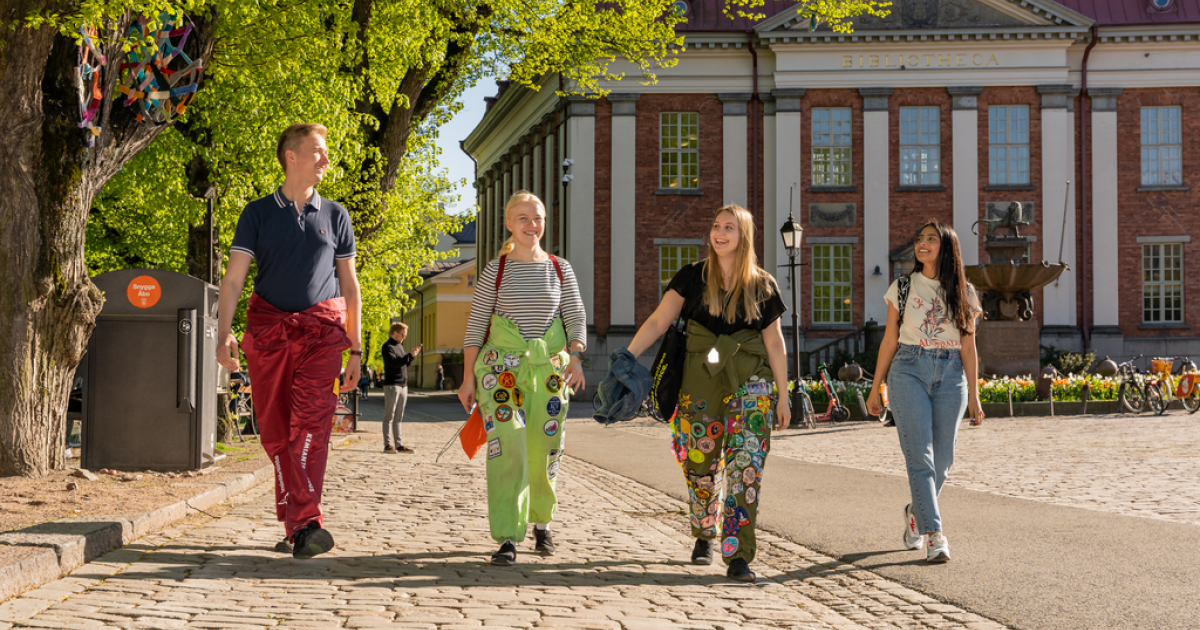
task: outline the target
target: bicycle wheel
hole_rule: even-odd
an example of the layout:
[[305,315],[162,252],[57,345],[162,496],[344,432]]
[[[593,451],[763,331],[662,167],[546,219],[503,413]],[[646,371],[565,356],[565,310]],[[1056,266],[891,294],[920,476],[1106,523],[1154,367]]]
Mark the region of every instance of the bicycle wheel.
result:
[[808,429],[815,429],[816,425],[815,418],[815,413],[810,396],[805,392],[801,392],[801,410],[803,426]]
[[1146,396],[1148,407],[1158,415],[1162,415],[1168,407],[1169,403],[1162,394],[1161,387],[1161,383],[1157,384],[1148,384],[1146,387]]
[[1191,414],[1193,414],[1200,410],[1200,388],[1193,387],[1189,394],[1181,399],[1184,408]]
[[1136,414],[1140,413],[1145,409],[1146,403],[1146,397],[1144,391],[1137,383],[1130,381],[1126,381],[1121,384],[1119,391],[1119,399],[1126,410],[1131,413]]
[[839,405],[834,408],[832,415],[832,420],[837,423],[840,423],[849,420],[851,414],[849,408]]

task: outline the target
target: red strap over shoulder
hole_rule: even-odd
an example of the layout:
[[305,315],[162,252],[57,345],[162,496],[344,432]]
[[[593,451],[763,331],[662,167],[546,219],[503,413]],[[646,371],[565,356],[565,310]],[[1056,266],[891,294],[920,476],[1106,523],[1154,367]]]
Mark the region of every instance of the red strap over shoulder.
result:
[[555,269],[557,275],[560,281],[560,285],[563,284],[564,278],[562,270],[560,265],[556,257],[552,254],[550,254],[549,257]]
[[506,255],[502,255],[499,259],[499,263],[495,283],[495,288],[497,292],[499,291],[503,274],[506,259]]

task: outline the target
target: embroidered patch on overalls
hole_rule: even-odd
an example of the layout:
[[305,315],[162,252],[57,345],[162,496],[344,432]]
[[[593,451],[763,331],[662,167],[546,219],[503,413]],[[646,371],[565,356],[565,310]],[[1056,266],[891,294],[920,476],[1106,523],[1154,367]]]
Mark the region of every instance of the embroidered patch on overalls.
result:
[[485,353],[483,360],[484,365],[489,367],[497,365],[499,362],[499,352],[495,349],[488,349]]
[[503,404],[508,402],[510,398],[510,395],[508,391],[504,389],[497,389],[493,394],[493,400],[498,404]]
[[491,459],[501,456],[501,447],[499,438],[492,440],[488,442],[489,453],[488,457]]
[[489,391],[495,388],[497,384],[497,376],[493,373],[488,373],[483,376],[482,380],[482,384],[485,390]]
[[554,417],[559,415],[562,410],[562,400],[555,395],[548,400],[546,409],[548,415]]
[[507,406],[501,406],[496,409],[495,413],[496,419],[502,422],[506,422],[512,419],[512,409]]
[[559,421],[552,419],[547,421],[544,425],[544,433],[548,436],[553,436],[557,434],[559,427]]

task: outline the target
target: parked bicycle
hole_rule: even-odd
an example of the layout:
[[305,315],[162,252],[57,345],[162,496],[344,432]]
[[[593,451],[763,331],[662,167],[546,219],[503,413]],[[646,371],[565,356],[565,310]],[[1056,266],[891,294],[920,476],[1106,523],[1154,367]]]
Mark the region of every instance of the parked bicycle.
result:
[[1148,398],[1152,411],[1161,416],[1174,398],[1181,400],[1183,406],[1190,414],[1200,410],[1200,376],[1195,365],[1186,357],[1162,358],[1152,358],[1152,373],[1147,387],[1156,389],[1157,394]]
[[1137,414],[1150,407],[1147,400],[1152,397],[1161,398],[1158,388],[1148,388],[1149,380],[1148,375],[1137,368],[1133,361],[1142,358],[1142,354],[1118,365],[1117,369],[1120,381],[1118,398],[1123,406],[1128,412]]
[[[856,363],[848,363],[839,370],[839,379],[845,382],[872,382],[874,376]],[[894,419],[889,418],[888,391],[886,381],[880,385],[880,395],[883,408],[877,419],[884,426],[895,426]],[[870,415],[863,397],[861,389],[856,389],[856,395],[865,420]]]

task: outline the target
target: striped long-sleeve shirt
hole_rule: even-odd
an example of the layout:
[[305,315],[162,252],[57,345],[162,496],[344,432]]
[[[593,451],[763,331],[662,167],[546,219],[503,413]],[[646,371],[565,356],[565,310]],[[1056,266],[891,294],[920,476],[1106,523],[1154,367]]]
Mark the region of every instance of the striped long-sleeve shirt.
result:
[[465,347],[482,346],[492,312],[516,322],[523,337],[527,340],[542,338],[560,311],[569,341],[587,342],[586,315],[573,269],[565,259],[557,258],[563,274],[561,284],[552,262],[520,262],[506,260],[499,291],[496,290],[496,276],[499,266],[499,259],[494,259],[487,264],[477,281],[464,343]]

